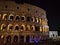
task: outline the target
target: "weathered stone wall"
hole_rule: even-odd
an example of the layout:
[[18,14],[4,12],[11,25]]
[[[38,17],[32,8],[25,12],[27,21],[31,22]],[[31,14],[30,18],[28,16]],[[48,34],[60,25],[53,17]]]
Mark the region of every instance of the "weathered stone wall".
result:
[[[6,43],[6,37],[10,35],[12,39],[11,38],[11,42],[12,44],[15,34],[18,38],[18,43],[20,40],[20,35],[23,35],[24,37],[24,42],[26,42],[26,36],[28,35],[32,38],[33,36],[37,37],[36,36],[40,38],[40,40],[43,36],[43,38],[48,37],[48,33],[49,29],[47,22],[48,24],[46,16],[46,11],[36,6],[25,3],[23,4],[17,4],[14,2],[10,0],[9,1],[7,0],[8,1],[3,0],[5,1],[0,0],[0,34],[2,37],[3,38],[4,36],[4,43]],[[11,23],[13,28],[11,29],[8,28],[9,23],[10,25]],[[35,26],[39,27],[39,29],[38,30],[40,31],[34,31],[36,30],[35,27]],[[46,29],[47,27],[46,31],[47,32],[43,31],[43,29],[44,25]],[[17,25],[19,29],[17,30],[15,30],[15,26]],[[10,19],[10,15],[13,15],[13,20]],[[23,30],[22,30],[19,28],[23,25],[24,26]],[[4,24],[5,28],[4,26],[5,29],[3,31],[2,26],[3,28],[2,24]],[[29,18],[30,16],[29,20],[30,18],[30,21],[26,21],[28,16]],[[19,19],[17,22],[16,17],[17,15],[19,18]],[[24,16],[24,20],[23,21],[21,20],[22,16]],[[40,30],[40,26],[42,27],[42,33]],[[33,31],[32,26],[34,26],[34,30]],[[8,16],[6,17],[6,19],[4,15]],[[42,23],[42,19],[43,21],[45,23]],[[33,20],[32,22],[32,18],[33,16]]]

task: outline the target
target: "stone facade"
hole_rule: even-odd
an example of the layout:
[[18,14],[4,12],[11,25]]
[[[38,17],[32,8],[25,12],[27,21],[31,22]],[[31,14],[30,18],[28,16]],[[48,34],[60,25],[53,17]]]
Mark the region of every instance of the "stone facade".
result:
[[[26,42],[24,43],[28,42],[32,42],[30,43],[34,42],[34,41],[39,39],[39,41],[45,39],[49,38],[48,37],[48,34],[49,30],[48,21],[46,17],[46,11],[42,9],[39,7],[29,4],[26,3],[22,4],[18,4],[13,1],[9,0],[5,1],[7,0],[0,0],[0,40],[4,42],[2,43],[8,43],[6,42],[11,43],[15,43]],[[36,39],[35,40],[35,38],[36,38]]]
[[57,38],[58,36],[58,31],[49,31],[49,38]]

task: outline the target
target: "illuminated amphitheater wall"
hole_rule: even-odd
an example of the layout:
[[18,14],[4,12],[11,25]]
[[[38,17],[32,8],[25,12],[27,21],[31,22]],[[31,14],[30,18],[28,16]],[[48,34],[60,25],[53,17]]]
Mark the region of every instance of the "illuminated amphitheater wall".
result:
[[25,42],[23,43],[27,42],[31,42],[30,43],[38,41],[39,43],[41,39],[42,40],[43,40],[48,38],[48,34],[49,30],[48,21],[46,15],[46,11],[42,9],[39,7],[29,4],[26,3],[22,4],[18,4],[13,1],[9,0],[7,1],[3,0],[5,1],[0,0],[0,41],[2,41],[4,43],[16,43]]

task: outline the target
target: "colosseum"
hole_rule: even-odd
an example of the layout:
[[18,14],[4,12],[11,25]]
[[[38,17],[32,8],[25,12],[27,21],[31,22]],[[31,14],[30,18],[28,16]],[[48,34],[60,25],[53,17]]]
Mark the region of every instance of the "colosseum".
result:
[[29,42],[27,43],[40,42],[42,40],[46,40],[48,38],[48,34],[49,30],[48,21],[46,15],[46,11],[41,8],[31,4],[25,3],[21,4],[17,4],[17,3],[11,0],[0,0],[0,44],[1,42],[6,43],[24,43]]

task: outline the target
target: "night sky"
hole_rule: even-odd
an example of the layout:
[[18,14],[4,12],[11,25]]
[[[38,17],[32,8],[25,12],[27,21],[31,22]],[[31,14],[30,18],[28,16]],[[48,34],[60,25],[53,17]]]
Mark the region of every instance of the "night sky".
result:
[[59,5],[60,7],[59,3],[60,3],[58,0],[13,0],[19,4],[20,3],[25,3],[23,2],[35,5],[44,9],[45,11],[46,9],[48,22],[49,28],[49,30],[58,30],[60,25],[60,9]]

